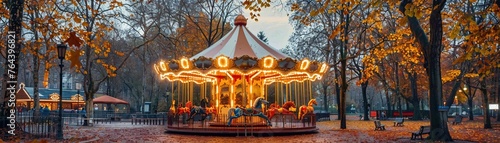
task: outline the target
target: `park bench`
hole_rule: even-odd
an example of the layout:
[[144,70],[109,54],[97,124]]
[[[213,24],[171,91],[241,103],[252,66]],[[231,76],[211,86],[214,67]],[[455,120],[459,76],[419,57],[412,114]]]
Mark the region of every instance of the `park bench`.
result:
[[375,131],[378,130],[385,130],[385,125],[381,124],[380,120],[376,120],[374,121],[375,127]]
[[461,124],[463,117],[461,116],[456,116],[453,122],[452,121],[452,125],[454,125]]
[[414,132],[412,132],[411,140],[413,140],[417,138],[418,137],[420,137],[421,141],[423,139],[423,135],[426,134],[430,134],[431,128],[430,126],[421,126],[419,130],[420,131]]
[[404,121],[404,118],[396,118],[394,122],[394,126],[404,126],[404,123],[403,125]]
[[499,129],[500,127],[500,123],[492,123],[491,125],[493,129]]

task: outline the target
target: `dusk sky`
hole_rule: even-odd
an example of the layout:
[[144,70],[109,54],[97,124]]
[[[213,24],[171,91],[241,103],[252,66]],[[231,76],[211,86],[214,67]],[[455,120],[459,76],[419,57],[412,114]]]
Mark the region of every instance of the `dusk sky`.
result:
[[266,8],[262,9],[258,22],[250,19],[249,10],[244,10],[244,16],[249,19],[248,22],[247,27],[252,33],[256,35],[260,31],[264,31],[264,33],[268,38],[269,43],[273,48],[280,49],[285,48],[288,42],[288,40],[293,31],[292,26],[288,22],[287,11],[281,10],[283,9],[270,7],[271,8]]

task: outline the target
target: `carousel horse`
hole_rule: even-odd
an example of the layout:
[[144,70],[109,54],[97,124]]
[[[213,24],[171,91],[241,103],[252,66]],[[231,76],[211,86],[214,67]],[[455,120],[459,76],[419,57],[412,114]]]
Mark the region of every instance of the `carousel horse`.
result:
[[188,121],[192,119],[197,115],[207,115],[203,117],[202,117],[201,121],[205,120],[206,117],[210,115],[208,114],[212,114],[212,110],[208,111],[209,108],[211,108],[206,106],[209,104],[206,99],[202,99],[200,103],[200,106],[196,106],[192,107],[190,111],[190,115],[188,119],[186,120]]
[[[242,115],[245,116],[257,116],[266,120],[268,125],[268,126],[272,126],[272,125],[268,117],[261,112],[262,110],[262,105],[263,103],[268,104],[269,102],[262,97],[257,97],[255,100],[254,105],[250,108],[244,108],[238,107],[234,108],[230,108],[228,112],[229,120],[227,126],[230,126],[232,122],[232,119],[241,117]],[[234,116],[231,115],[234,113]]]
[[213,117],[215,117],[217,113],[217,109],[215,107],[209,106],[211,107],[207,107],[206,106],[205,111],[207,115],[206,119],[207,117],[210,121]]
[[[267,110],[267,116],[271,119],[273,118],[275,114],[289,115],[293,115],[293,112],[289,110],[295,108],[295,105],[293,101],[286,101],[280,109],[279,105],[274,104],[274,103],[269,106],[270,109]],[[296,118],[295,115],[294,118]],[[294,109],[293,111],[295,111]]]
[[296,111],[296,107],[294,102],[292,101],[288,101],[284,103],[282,107],[284,109],[286,109],[286,111],[289,111],[284,113],[287,113],[295,112]]
[[169,110],[168,114],[171,115],[176,115],[176,108],[172,105]]
[[177,114],[180,115],[186,114],[189,115],[192,107],[192,103],[193,102],[189,101],[187,102],[185,107],[182,107],[182,104],[179,105],[177,109]]
[[[195,107],[191,108],[189,118],[186,120],[188,121],[192,119],[197,115],[201,115],[206,114],[206,113],[205,109],[200,106],[193,106]],[[206,116],[202,116],[201,122],[202,121],[206,118]]]
[[210,115],[216,115],[217,113],[217,109],[214,107],[210,106],[210,107],[205,108],[207,114]]
[[314,110],[313,105],[317,105],[317,103],[315,99],[311,99],[308,103],[308,106],[303,105],[300,107],[299,108],[299,112],[298,116],[299,120],[302,120],[305,115],[308,114],[313,114],[314,112]]

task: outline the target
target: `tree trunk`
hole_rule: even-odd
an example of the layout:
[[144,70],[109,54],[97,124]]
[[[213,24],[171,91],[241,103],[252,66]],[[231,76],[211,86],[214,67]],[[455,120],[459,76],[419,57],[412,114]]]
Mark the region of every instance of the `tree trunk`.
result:
[[[34,66],[33,73],[33,79],[34,85],[33,85],[34,107],[34,112],[33,116],[38,117],[40,114],[40,106],[39,89],[38,85],[39,81],[39,64],[38,51],[35,51],[36,54],[34,54],[33,61]],[[36,38],[38,34],[35,34],[35,36]],[[36,31],[35,33],[37,33]]]
[[[340,87],[338,83],[339,82],[335,82],[336,99],[337,105],[337,118],[338,116],[337,120],[341,120],[340,109]],[[336,65],[334,69],[336,71],[335,74],[336,81],[341,81],[338,79],[340,79],[338,73],[337,75],[337,70]]]
[[398,77],[399,73],[399,66],[396,62],[395,64],[395,74],[394,72],[396,79],[396,88],[397,104],[397,110],[399,113],[399,117],[403,117],[402,113],[401,102],[402,95],[400,90],[400,86],[399,75]]
[[[327,90],[328,86],[324,84],[323,85],[323,97],[324,95],[323,100],[324,98],[323,102],[324,100],[323,106],[324,104],[324,111],[328,112],[327,96],[327,92],[328,88]],[[290,102],[290,99],[289,100]]]
[[[500,68],[496,68],[496,73],[497,77],[496,84],[497,93],[496,91],[497,97],[497,102],[495,103],[500,104]],[[496,111],[497,111],[496,121],[499,122],[500,122],[500,110],[497,109]],[[500,0],[497,0],[497,3],[499,7],[500,5]]]
[[[40,115],[40,106],[39,89],[38,85],[39,81],[39,72],[40,64],[39,55],[38,57],[40,50],[40,43],[38,42],[39,36],[38,32],[36,32],[36,29],[38,26],[37,22],[35,22],[30,26],[32,26],[32,30],[35,31],[34,34],[34,39],[36,39],[34,43],[32,45],[34,49],[33,54],[33,81],[34,85],[33,86],[34,106],[34,116],[37,117]],[[30,17],[32,21],[35,21],[38,17],[39,19],[39,14],[38,12],[34,12],[34,17],[33,15]],[[35,6],[31,6],[33,10],[37,11],[37,7]]]
[[341,121],[340,128],[342,129],[346,129],[346,103],[345,105],[346,97],[347,84],[346,75],[346,59],[344,58],[342,59],[341,60],[341,67],[342,65],[341,72],[341,90],[340,99],[340,103],[339,107],[340,111],[339,113],[341,117]]
[[[428,39],[425,32],[422,28],[417,18],[412,16],[406,16],[408,23],[413,35],[416,39],[420,45],[421,51],[423,52],[424,60],[424,66],[427,72],[430,90],[429,91],[429,98],[431,125],[431,132],[429,138],[434,141],[453,141],[449,132],[447,124],[447,117],[442,116],[439,110],[439,106],[442,105],[442,84],[441,75],[440,56],[443,49],[442,42],[443,34],[442,27],[442,23],[441,12],[444,7],[446,3],[446,0],[433,0],[432,9],[429,21],[430,27],[430,39]],[[405,6],[412,2],[409,0],[402,0],[399,9],[403,14],[406,10]]]
[[340,53],[341,57],[340,56],[341,70],[341,84],[340,105],[339,105],[341,109],[340,110],[341,119],[340,126],[341,129],[346,129],[346,107],[345,103],[346,99],[347,86],[348,86],[346,77],[347,61],[347,47],[349,36],[348,34],[349,22],[350,17],[349,14],[340,14],[340,19],[344,24],[342,35],[342,41]]
[[371,120],[367,117],[369,117],[369,109],[368,104],[367,93],[368,81],[367,81],[361,84],[362,91],[363,101],[364,116],[363,116],[365,121]]
[[386,115],[387,117],[391,117],[393,116],[392,103],[392,102],[389,96],[389,94],[387,88],[385,92],[386,96],[386,101],[388,113],[387,111]]
[[490,129],[492,128],[491,123],[491,117],[489,108],[488,93],[486,85],[486,81],[485,79],[481,81],[480,82],[481,86],[481,90],[483,97],[484,116],[484,129]]
[[473,111],[473,98],[468,98],[468,100],[467,100],[469,108],[468,107],[469,116],[469,120],[472,120],[470,121],[474,120]]
[[[334,85],[335,87],[336,100],[337,106],[337,120],[341,120],[340,109],[340,97],[341,91],[339,83],[340,80],[341,82],[340,76],[340,72],[337,65],[336,67],[334,64],[333,69],[334,67],[335,81]],[[334,54],[333,55],[334,62],[335,64],[338,58],[337,54]],[[334,53],[338,52],[335,50],[334,50]]]
[[420,110],[420,101],[418,97],[418,93],[417,80],[418,79],[417,76],[416,72],[412,72],[414,73],[409,74],[410,84],[411,84],[412,98],[412,102],[414,114],[412,119],[415,120],[421,120],[422,118]]
[[402,95],[398,94],[398,98],[397,96],[398,100],[397,104],[398,108],[399,117],[403,117],[402,110],[401,100],[402,96],[401,98]]

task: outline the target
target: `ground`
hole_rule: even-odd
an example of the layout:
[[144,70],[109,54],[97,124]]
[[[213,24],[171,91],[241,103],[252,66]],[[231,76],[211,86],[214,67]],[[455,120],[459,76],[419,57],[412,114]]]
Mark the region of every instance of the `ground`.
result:
[[[222,142],[226,143],[249,142],[263,143],[278,142],[292,142],[296,143],[305,142],[422,142],[418,140],[414,141],[410,140],[411,132],[416,131],[422,125],[429,125],[429,121],[413,121],[405,120],[403,127],[393,127],[393,120],[380,121],[386,126],[386,131],[374,131],[374,125],[373,120],[369,121],[359,121],[359,117],[353,116],[349,116],[347,123],[347,130],[340,130],[340,120],[318,122],[317,126],[320,132],[313,134],[296,135],[286,136],[260,137],[246,137],[242,136],[238,137],[233,136],[229,137],[201,136],[164,133],[165,126],[141,125],[132,125],[128,122],[105,124],[97,124],[93,127],[71,126],[66,126],[64,131],[65,137],[64,142],[94,142],[98,143],[105,142],[164,142],[173,143],[198,142],[217,143]],[[483,129],[483,125],[482,120],[468,121],[465,119],[461,125],[451,125],[452,119],[450,118],[449,126],[451,135],[456,142],[497,142],[500,138],[500,129]],[[48,139],[39,139],[35,140],[19,140],[11,142],[56,142],[56,140]]]

